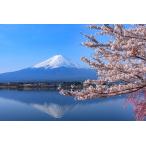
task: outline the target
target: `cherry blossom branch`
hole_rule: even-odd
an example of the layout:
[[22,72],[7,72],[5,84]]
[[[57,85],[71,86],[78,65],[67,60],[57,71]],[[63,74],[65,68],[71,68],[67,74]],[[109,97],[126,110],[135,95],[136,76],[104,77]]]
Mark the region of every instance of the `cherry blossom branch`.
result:
[[[82,61],[86,63],[93,69],[96,71],[98,76],[96,80],[89,80],[85,81],[83,89],[77,90],[72,89],[70,90],[61,90],[61,93],[65,95],[71,95],[76,97],[79,99],[87,99],[112,96],[115,95],[124,94],[134,92],[146,87],[146,37],[145,39],[146,33],[146,25],[136,25],[134,28],[133,25],[129,25],[127,28],[122,25],[118,24],[112,25],[104,24],[106,25],[90,25],[89,29],[93,29],[96,31],[96,35],[90,34],[92,35],[84,34],[82,35],[88,40],[83,43],[83,45],[89,48],[94,49],[94,57],[90,59],[86,58],[87,57],[82,57]],[[99,35],[104,35],[107,39],[106,43],[101,43],[98,37]]]

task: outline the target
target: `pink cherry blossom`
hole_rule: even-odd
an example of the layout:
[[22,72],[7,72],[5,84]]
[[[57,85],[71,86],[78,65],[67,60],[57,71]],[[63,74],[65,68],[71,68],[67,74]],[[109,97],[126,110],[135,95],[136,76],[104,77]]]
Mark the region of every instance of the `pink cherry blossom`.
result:
[[[87,40],[82,44],[89,48],[93,49],[94,53],[93,58],[82,57],[82,61],[86,63],[93,69],[97,72],[97,80],[88,80],[83,83],[83,89],[75,90],[61,90],[61,93],[65,95],[71,95],[76,97],[80,100],[96,98],[101,97],[107,97],[122,94],[134,92],[146,87],[146,25],[130,25],[127,27],[124,25],[117,24],[113,25],[104,25],[91,25],[88,27],[96,32],[94,34],[84,35]],[[103,36],[109,38],[105,43],[101,42],[101,38],[97,36]]]

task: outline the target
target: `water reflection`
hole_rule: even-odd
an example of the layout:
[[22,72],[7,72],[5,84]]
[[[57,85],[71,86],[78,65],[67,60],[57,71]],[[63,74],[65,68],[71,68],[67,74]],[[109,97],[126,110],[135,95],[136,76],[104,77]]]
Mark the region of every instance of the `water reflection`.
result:
[[46,113],[51,116],[55,118],[62,118],[65,114],[66,113],[72,109],[73,107],[73,105],[69,106],[71,105],[64,105],[64,106],[52,103],[48,104],[46,103],[42,105],[40,104],[32,104],[30,105],[37,109],[45,113]]
[[[92,120],[93,121],[115,121],[128,120],[126,121],[133,120],[145,120],[144,118],[146,114],[146,99],[141,99],[139,102],[139,98],[134,98],[134,96],[128,97],[125,95],[107,98],[101,98],[93,100],[81,101],[74,100],[74,98],[73,97],[65,96],[60,95],[58,92],[54,91],[27,91],[7,90],[0,90],[0,120],[49,120],[47,121],[54,120],[73,120],[84,121],[84,120],[88,121]],[[123,108],[123,104],[124,106],[126,100],[126,108]]]

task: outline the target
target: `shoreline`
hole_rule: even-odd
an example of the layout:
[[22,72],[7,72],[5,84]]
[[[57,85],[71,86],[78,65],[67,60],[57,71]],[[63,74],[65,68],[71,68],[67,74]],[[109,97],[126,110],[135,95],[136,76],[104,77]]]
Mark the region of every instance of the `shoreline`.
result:
[[0,83],[0,89],[9,89],[24,90],[34,90],[32,89],[39,90],[58,90],[58,88],[70,89],[73,84],[76,88],[82,88],[83,85],[82,82],[10,82],[8,83]]

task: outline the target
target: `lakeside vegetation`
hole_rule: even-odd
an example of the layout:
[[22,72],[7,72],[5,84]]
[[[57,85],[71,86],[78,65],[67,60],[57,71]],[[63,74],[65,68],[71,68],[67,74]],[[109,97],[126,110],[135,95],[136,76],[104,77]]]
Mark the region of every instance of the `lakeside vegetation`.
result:
[[77,88],[79,89],[83,88],[83,84],[84,83],[80,82],[74,81],[76,82],[14,82],[4,83],[0,83],[0,89],[10,89],[25,90],[30,90],[34,89],[39,90],[58,90],[58,88],[70,89],[73,85]]

